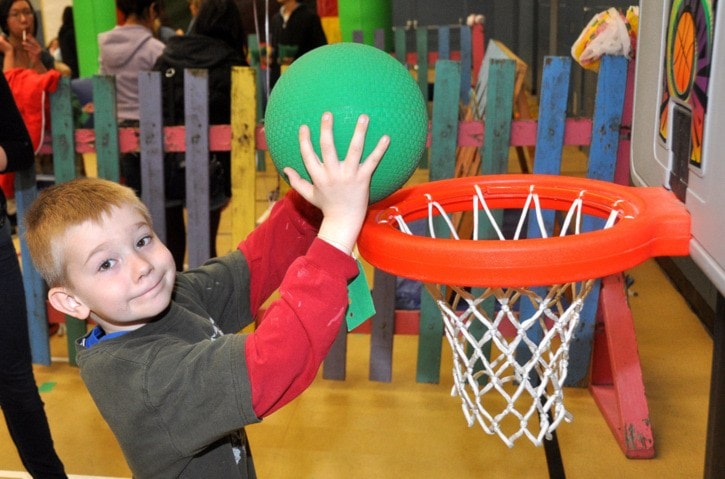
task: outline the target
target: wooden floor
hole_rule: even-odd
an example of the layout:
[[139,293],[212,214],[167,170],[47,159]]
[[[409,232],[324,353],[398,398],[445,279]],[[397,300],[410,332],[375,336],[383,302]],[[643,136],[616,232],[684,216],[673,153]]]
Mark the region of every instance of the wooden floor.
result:
[[[521,440],[510,450],[498,438],[486,435],[479,427],[467,428],[457,397],[451,397],[450,353],[445,343],[440,385],[415,383],[417,337],[395,336],[393,381],[387,384],[368,380],[369,335],[349,335],[346,381],[331,381],[319,377],[303,395],[256,426],[247,428],[260,479],[392,478],[548,478],[543,450]],[[630,300],[634,318],[657,455],[651,460],[631,460],[624,457],[587,389],[566,388],[565,402],[575,418],[559,427],[558,436],[568,478],[683,479],[703,477],[705,441],[712,347],[712,340],[653,260],[628,271],[634,280]],[[55,336],[50,340],[54,359],[51,367],[35,366],[36,379],[44,399],[57,449],[70,474],[81,476],[130,478],[130,473],[114,439],[83,386],[76,368],[67,365],[65,338]],[[21,464],[3,422],[0,426],[0,478],[24,478]]]

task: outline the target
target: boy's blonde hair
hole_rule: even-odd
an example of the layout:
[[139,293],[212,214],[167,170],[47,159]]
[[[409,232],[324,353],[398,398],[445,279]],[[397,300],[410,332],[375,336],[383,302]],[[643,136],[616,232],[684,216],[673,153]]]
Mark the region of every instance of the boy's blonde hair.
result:
[[152,221],[149,211],[132,189],[111,181],[95,178],[79,178],[44,189],[30,206],[24,215],[25,239],[34,264],[50,288],[67,285],[66,268],[63,258],[63,238],[68,229],[88,221],[98,223],[115,207],[130,206],[140,213],[151,226]]

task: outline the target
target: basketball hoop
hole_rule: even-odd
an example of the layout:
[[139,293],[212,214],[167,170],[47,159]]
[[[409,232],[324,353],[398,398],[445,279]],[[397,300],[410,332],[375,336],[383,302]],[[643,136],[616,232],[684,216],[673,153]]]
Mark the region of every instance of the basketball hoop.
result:
[[[585,299],[595,279],[626,270],[656,255],[688,255],[690,235],[690,218],[683,204],[663,188],[638,188],[582,178],[542,175],[493,175],[437,181],[405,188],[370,207],[357,245],[362,256],[374,266],[395,275],[422,281],[441,311],[446,336],[453,353],[453,393],[461,398],[463,411],[469,426],[479,423],[486,433],[498,435],[510,448],[522,435],[538,446],[570,415],[563,404],[563,385],[567,375],[569,346]],[[452,218],[465,212],[473,213],[472,238],[460,238]],[[515,228],[506,228],[499,223],[502,209],[521,211]],[[428,225],[426,236],[412,234],[409,224],[424,219]],[[486,227],[496,239],[479,238]],[[523,349],[531,358],[516,358],[516,351]],[[528,222],[532,237],[527,239],[524,227]],[[521,310],[533,311],[528,317],[521,317]]]

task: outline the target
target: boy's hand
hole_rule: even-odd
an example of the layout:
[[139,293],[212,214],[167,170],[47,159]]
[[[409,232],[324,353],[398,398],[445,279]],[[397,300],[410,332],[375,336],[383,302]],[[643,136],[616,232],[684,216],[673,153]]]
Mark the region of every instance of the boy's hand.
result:
[[283,170],[290,180],[290,185],[308,201],[319,208],[324,216],[319,232],[319,237],[350,254],[356,241],[367,210],[371,177],[390,141],[387,135],[381,137],[375,148],[361,164],[361,160],[369,118],[365,115],[360,116],[344,160],[340,162],[335,148],[332,130],[333,121],[331,112],[322,115],[320,139],[320,146],[324,162],[318,158],[311,143],[309,128],[304,124],[299,131],[300,148],[304,164],[313,182],[311,183],[302,178],[294,169],[288,167]]

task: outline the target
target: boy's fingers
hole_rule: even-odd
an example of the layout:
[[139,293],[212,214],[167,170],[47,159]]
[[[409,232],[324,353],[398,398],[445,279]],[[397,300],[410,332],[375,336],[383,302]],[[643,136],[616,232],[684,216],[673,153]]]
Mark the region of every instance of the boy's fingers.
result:
[[355,162],[359,162],[363,153],[367,129],[369,122],[369,117],[363,114],[359,116],[356,126],[347,151],[346,160],[349,159]]
[[333,129],[333,118],[331,112],[326,112],[322,114],[320,129],[320,147],[323,159],[326,160],[337,160],[337,155],[334,142]]
[[299,130],[299,134],[300,152],[302,156],[303,162],[308,169],[316,163],[320,161],[315,152],[310,139],[310,131],[308,125],[302,125]]
[[287,176],[289,180],[290,186],[303,196],[305,199],[310,200],[312,192],[311,194],[312,185],[307,181],[301,177],[301,176],[297,171],[290,167],[286,167],[282,170]]
[[361,167],[370,169],[374,171],[384,155],[390,143],[390,138],[388,135],[382,136],[373,150],[365,160]]

